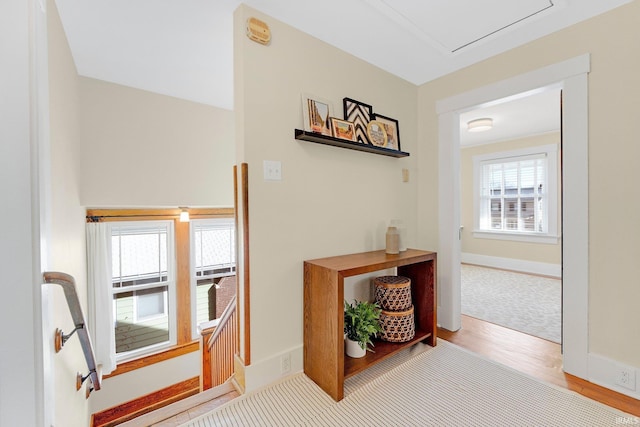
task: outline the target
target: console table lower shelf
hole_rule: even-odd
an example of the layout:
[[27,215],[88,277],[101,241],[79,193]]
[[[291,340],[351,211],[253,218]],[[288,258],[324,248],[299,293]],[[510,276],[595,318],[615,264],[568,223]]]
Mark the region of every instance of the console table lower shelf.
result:
[[353,358],[345,355],[344,362],[344,377],[345,379],[357,374],[369,367],[388,358],[409,347],[432,336],[431,334],[420,330],[416,330],[415,337],[411,340],[404,343],[392,343],[378,340],[374,340],[373,352],[368,351],[364,357],[360,358]]

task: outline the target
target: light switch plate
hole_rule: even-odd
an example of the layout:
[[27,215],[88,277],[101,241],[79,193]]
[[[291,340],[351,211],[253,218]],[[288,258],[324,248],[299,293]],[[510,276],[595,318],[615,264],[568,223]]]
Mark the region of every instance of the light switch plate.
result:
[[280,181],[282,178],[282,167],[280,161],[275,161],[265,160],[263,161],[264,169],[264,181]]

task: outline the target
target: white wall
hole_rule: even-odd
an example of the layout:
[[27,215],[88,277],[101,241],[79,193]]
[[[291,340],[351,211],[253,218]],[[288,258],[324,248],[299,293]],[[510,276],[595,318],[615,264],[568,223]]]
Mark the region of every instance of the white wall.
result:
[[[292,352],[292,367],[302,368],[303,316],[303,260],[384,248],[384,234],[390,218],[404,219],[410,238],[409,247],[416,245],[413,235],[417,227],[416,175],[417,123],[417,94],[416,87],[250,8],[241,6],[235,16],[236,99],[238,127],[237,138],[239,162],[244,161],[249,164],[249,197],[251,293],[251,366],[246,370],[248,388],[254,388],[280,376],[278,357],[282,352]],[[335,116],[342,117],[342,98],[349,97],[370,104],[376,112],[399,120],[401,148],[413,156],[399,159],[294,140],[294,128],[302,128],[301,93],[309,93],[333,101]],[[272,42],[267,46],[256,44],[244,36],[244,24],[250,15],[265,20],[272,30]],[[265,182],[262,176],[263,160],[278,160],[282,162],[282,182]],[[410,169],[410,182],[402,183],[402,168]],[[424,249],[434,248],[423,244]]]
[[38,177],[39,112],[36,78],[42,75],[38,62],[43,57],[35,53],[34,40],[38,28],[46,28],[45,14],[35,9],[35,1],[10,0],[0,2],[0,58],[2,71],[0,79],[0,170],[0,193],[2,197],[0,216],[3,226],[0,241],[0,270],[2,274],[0,309],[0,322],[3,326],[2,347],[0,354],[0,426],[24,425],[36,426],[44,423],[42,352],[40,320],[39,244]]
[[[80,148],[81,140],[79,123],[79,98],[77,74],[64,32],[53,0],[48,1],[49,80],[51,165],[50,183],[51,191],[51,241],[50,245],[51,259],[50,270],[64,272],[74,277],[81,304],[86,317],[86,297],[87,293],[86,278],[85,232],[84,223],[85,211],[80,202]],[[76,375],[79,371],[86,376],[88,370],[78,338],[74,336],[67,343],[61,352],[52,356],[55,375],[55,424],[62,426],[86,426],[89,421],[89,411],[83,388],[76,392]],[[70,333],[74,326],[61,286],[47,285],[52,306],[52,321],[45,329],[46,336],[52,336],[56,328],[60,328],[66,333]]]

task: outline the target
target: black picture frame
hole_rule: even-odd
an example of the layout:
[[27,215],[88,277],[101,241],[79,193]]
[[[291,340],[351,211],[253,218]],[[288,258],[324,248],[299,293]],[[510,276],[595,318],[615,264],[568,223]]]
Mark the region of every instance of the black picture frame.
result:
[[343,98],[344,118],[347,121],[354,123],[355,133],[355,141],[364,144],[371,145],[367,133],[367,125],[372,120],[373,114],[373,108],[371,105],[349,98]]
[[398,120],[378,114],[373,115],[373,119],[383,125],[387,134],[387,140],[385,148],[401,151],[400,138],[399,124]]

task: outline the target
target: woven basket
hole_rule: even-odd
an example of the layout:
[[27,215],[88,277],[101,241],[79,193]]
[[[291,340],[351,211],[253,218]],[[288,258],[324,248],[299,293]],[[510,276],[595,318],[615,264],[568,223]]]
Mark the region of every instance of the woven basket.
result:
[[405,342],[414,338],[415,334],[414,308],[412,305],[409,310],[399,312],[393,311],[382,311],[379,318],[382,329],[383,330],[380,336],[381,340],[392,342]]
[[375,293],[375,300],[382,309],[389,311],[403,311],[407,310],[412,306],[411,291],[411,279],[401,276],[381,276],[374,279]]

